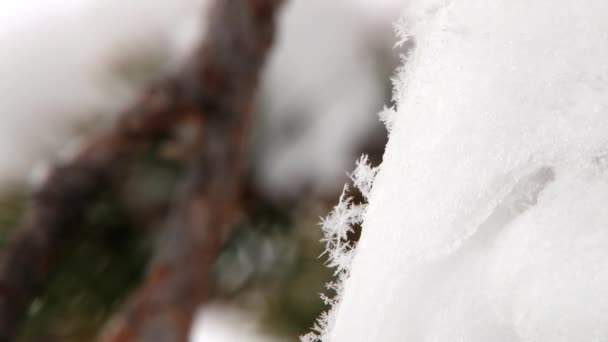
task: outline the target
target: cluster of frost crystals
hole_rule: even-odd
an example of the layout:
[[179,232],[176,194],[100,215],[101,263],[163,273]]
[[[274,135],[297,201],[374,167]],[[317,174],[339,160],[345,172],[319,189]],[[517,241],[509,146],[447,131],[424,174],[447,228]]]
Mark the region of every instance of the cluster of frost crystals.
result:
[[374,181],[362,224],[363,232],[327,328],[322,335],[325,341],[340,342],[453,342],[572,342],[608,341],[608,213],[603,204],[608,202],[608,21],[608,2],[601,0],[574,2],[567,0],[413,0],[408,2],[407,23],[416,45],[398,76],[395,90],[396,108],[386,110],[382,116],[390,125],[390,135],[383,162]]
[[[323,312],[313,327],[311,332],[301,337],[301,342],[329,341],[328,335],[333,325],[335,312],[340,301],[343,285],[349,277],[350,269],[355,250],[355,244],[348,240],[348,234],[353,232],[355,226],[361,224],[367,207],[367,203],[354,203],[353,198],[347,195],[348,187],[346,186],[341,196],[338,204],[327,217],[322,220],[321,225],[323,233],[322,243],[324,243],[328,261],[326,265],[334,270],[334,280],[326,284],[326,289],[332,292],[333,297],[322,293],[321,297],[326,305],[330,306],[329,312]],[[352,176],[353,184],[361,193],[366,201],[369,197],[374,179],[378,170],[369,165],[368,158],[365,154],[359,160]]]

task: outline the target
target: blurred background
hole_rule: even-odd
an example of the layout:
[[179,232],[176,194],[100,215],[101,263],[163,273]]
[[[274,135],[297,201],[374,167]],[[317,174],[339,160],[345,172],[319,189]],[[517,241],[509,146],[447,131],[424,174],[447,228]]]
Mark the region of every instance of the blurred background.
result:
[[[390,78],[399,61],[400,51],[394,48],[393,22],[398,19],[401,0],[289,0],[280,13],[277,40],[264,70],[259,88],[248,152],[246,214],[214,265],[214,294],[212,303],[201,308],[191,335],[192,341],[294,341],[309,330],[318,314],[326,309],[319,296],[333,273],[323,265],[320,219],[334,207],[359,154],[368,153],[373,164],[380,163],[387,135],[376,114],[391,100]],[[148,84],[174,72],[196,43],[205,38],[204,13],[214,0],[0,0],[0,211],[0,249],[5,246],[34,190],[54,163],[69,159],[88,136],[111,124],[117,113],[131,104]],[[152,144],[126,167],[120,186],[108,190],[86,215],[86,223],[71,240],[45,291],[30,307],[19,341],[90,341],[140,282],[169,209],[172,194],[185,169],[178,150],[170,143]]]

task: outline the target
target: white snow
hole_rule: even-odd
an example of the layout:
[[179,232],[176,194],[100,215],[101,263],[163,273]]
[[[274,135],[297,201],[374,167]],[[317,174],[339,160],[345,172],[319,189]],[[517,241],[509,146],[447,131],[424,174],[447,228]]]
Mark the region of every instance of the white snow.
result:
[[259,319],[255,313],[251,313],[239,308],[225,304],[217,303],[212,303],[201,309],[197,315],[197,323],[193,328],[189,337],[190,342],[287,342],[287,339],[271,335],[265,332]]
[[395,95],[398,111],[390,116],[391,132],[384,160],[373,186],[363,224],[363,233],[333,318],[328,321],[334,323],[326,342],[481,341],[608,341],[608,211],[603,207],[608,199],[608,96],[608,3],[601,0],[578,2],[563,0],[430,1],[412,1],[408,13],[408,26],[417,46],[399,75]]

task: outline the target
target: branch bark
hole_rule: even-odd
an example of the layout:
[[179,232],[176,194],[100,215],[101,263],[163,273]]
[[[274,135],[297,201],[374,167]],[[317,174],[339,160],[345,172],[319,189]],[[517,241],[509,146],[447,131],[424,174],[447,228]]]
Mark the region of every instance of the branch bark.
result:
[[136,152],[140,146],[167,128],[171,123],[180,119],[180,115],[174,113],[183,113],[182,101],[174,85],[168,81],[150,89],[134,107],[122,114],[120,119],[110,131],[91,140],[72,161],[56,166],[37,190],[33,193],[31,202],[14,234],[5,247],[0,262],[0,341],[10,341],[15,337],[28,308],[34,298],[42,292],[60,253],[65,247],[66,240],[76,232],[87,210],[107,187],[118,166]]
[[185,191],[169,221],[164,242],[150,268],[143,285],[123,312],[113,320],[101,340],[110,342],[137,341],[187,341],[192,319],[199,306],[209,298],[211,287],[210,275],[212,267],[238,216],[242,184],[242,171],[247,133],[251,118],[252,104],[258,77],[273,38],[274,28],[274,15],[281,1],[271,0],[225,0],[219,2],[213,12],[207,45],[201,49],[199,63],[191,63],[181,78],[190,82],[187,88],[197,90],[203,136],[201,143],[190,169],[190,175],[186,182]]
[[141,288],[122,314],[115,319],[101,339],[108,341],[185,341],[193,313],[209,296],[209,272],[235,217],[239,193],[243,156],[255,87],[264,59],[271,45],[274,31],[274,16],[282,0],[218,0],[210,19],[206,41],[177,75],[150,88],[137,104],[122,114],[113,128],[106,133],[91,140],[73,160],[53,169],[46,180],[35,193],[20,225],[4,251],[0,264],[0,341],[8,341],[14,338],[32,300],[42,292],[66,239],[78,229],[85,213],[107,186],[118,168],[144,146],[185,118],[195,116],[204,135],[192,156],[190,175],[185,183],[184,192],[167,224],[167,239],[163,241]]

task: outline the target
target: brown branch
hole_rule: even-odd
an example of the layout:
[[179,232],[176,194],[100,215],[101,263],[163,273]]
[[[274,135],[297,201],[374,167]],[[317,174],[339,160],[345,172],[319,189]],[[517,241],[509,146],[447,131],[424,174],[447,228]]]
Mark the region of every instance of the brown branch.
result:
[[102,340],[115,342],[130,341],[186,341],[193,316],[198,307],[208,299],[211,285],[210,276],[212,267],[238,215],[238,200],[240,196],[245,145],[254,95],[259,73],[272,40],[274,28],[274,17],[279,1],[269,0],[223,0],[218,3],[213,13],[208,42],[201,51],[202,64],[192,63],[184,76],[194,82],[188,89],[196,89],[200,83],[207,86],[199,90],[199,104],[203,121],[203,139],[192,166],[185,192],[168,224],[165,240],[149,270],[143,285],[125,311],[112,322]]
[[208,31],[206,44],[195,53],[192,59],[176,77],[151,88],[136,105],[126,112],[109,132],[91,141],[73,161],[55,168],[36,193],[16,234],[6,248],[0,264],[0,342],[13,339],[32,299],[41,293],[67,237],[73,235],[82,221],[84,213],[106,187],[114,172],[142,146],[165,132],[182,118],[195,115],[200,117],[203,138],[195,151],[184,193],[167,227],[167,240],[161,245],[142,287],[122,315],[117,317],[104,336],[106,341],[185,341],[194,310],[209,296],[209,272],[234,219],[239,192],[244,148],[254,90],[261,67],[272,41],[274,16],[281,0],[218,0]]
[[50,173],[46,180],[32,196],[32,200],[20,224],[4,249],[0,265],[0,341],[8,341],[13,339],[18,331],[21,322],[31,302],[44,288],[50,273],[54,268],[60,252],[64,249],[66,240],[76,232],[88,207],[94,202],[107,185],[121,161],[128,157],[150,138],[165,129],[170,122],[178,120],[180,116],[173,113],[184,113],[180,97],[171,82],[168,81],[150,89],[137,105],[123,114],[121,120],[107,133],[92,140],[73,161],[56,167]]

